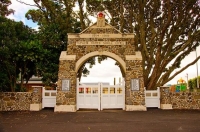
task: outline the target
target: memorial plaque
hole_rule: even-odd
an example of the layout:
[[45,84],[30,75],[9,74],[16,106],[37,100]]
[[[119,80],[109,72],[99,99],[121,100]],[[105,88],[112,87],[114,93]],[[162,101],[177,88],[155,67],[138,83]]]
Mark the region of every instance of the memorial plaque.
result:
[[131,90],[134,91],[139,91],[140,86],[139,79],[131,79]]
[[62,82],[62,91],[69,91],[70,89],[70,79],[63,79]]
[[39,89],[38,91],[38,88],[33,88],[33,92],[36,93],[38,93]]

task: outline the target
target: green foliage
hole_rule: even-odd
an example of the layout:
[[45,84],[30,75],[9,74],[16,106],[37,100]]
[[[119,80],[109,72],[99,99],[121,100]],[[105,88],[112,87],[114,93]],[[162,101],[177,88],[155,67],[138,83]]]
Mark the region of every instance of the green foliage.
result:
[[[189,80],[188,79],[188,84],[190,89],[192,90],[197,88],[197,77]],[[199,85],[200,87],[200,76],[198,76]]]
[[73,0],[63,1],[65,0],[53,1],[48,0],[46,1],[34,1],[37,6],[37,10],[29,10],[26,14],[26,18],[29,19],[33,20],[33,22],[37,22],[39,26],[39,40],[41,41],[43,48],[49,52],[50,53],[46,54],[45,58],[42,62],[37,64],[37,75],[42,77],[42,81],[47,85],[51,85],[51,83],[55,83],[57,81],[58,77],[58,72],[59,58],[61,51],[63,51],[67,49],[67,33],[79,33],[81,30],[81,24],[79,20],[80,20],[77,14],[73,11],[73,7],[75,6],[75,1]]
[[2,91],[15,91],[17,87],[16,84],[18,80],[20,73],[20,84],[21,88],[20,91],[23,91],[23,84],[24,80],[28,81],[32,75],[36,74],[36,64],[43,60],[44,56],[46,53],[37,37],[37,33],[33,30],[30,28],[26,26],[21,22],[16,22],[3,17],[0,17],[0,41],[0,66],[1,64],[0,80],[3,82],[0,87],[1,87]]
[[1,0],[0,3],[0,16],[5,16],[3,17],[10,15],[8,14],[14,13],[14,10],[12,9],[8,9],[8,7],[11,3],[11,1],[9,0]]

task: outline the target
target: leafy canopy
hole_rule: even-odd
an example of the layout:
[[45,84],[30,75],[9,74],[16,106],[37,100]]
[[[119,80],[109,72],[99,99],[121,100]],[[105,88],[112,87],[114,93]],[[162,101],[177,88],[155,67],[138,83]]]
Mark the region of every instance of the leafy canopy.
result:
[[[192,65],[199,60],[200,57],[198,57],[183,67],[179,69],[182,60],[199,45],[200,33],[200,9],[198,0],[159,0],[101,0],[85,0],[86,4],[86,10],[83,10],[84,6],[84,0],[56,0],[52,1],[48,0],[35,0],[35,5],[39,8],[36,10],[30,10],[26,15],[27,18],[37,22],[40,26],[41,39],[42,43],[47,49],[51,49],[52,58],[56,56],[57,60],[52,59],[52,63],[55,64],[54,70],[48,70],[51,71],[55,71],[50,73],[52,77],[57,75],[58,58],[61,50],[66,50],[67,42],[66,34],[68,33],[79,32],[85,28],[86,28],[89,23],[87,19],[89,15],[93,15],[100,10],[104,10],[108,17],[110,24],[114,26],[123,33],[135,33],[135,38],[134,45],[137,51],[141,51],[143,59],[142,63],[143,65],[144,81],[146,89],[154,89],[159,86],[163,85],[172,79],[188,67]],[[79,12],[74,12],[73,7],[77,4],[79,8]],[[173,72],[178,69],[176,73]],[[82,68],[80,69],[86,71]]]

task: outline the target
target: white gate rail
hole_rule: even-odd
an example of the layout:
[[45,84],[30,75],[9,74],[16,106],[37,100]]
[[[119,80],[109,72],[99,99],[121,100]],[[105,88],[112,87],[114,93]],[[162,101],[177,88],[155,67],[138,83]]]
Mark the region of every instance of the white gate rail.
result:
[[43,87],[42,92],[42,108],[49,107],[55,107],[56,103],[56,100],[57,90],[46,90],[45,87]]
[[160,89],[158,86],[157,90],[146,90],[145,88],[145,101],[146,107],[156,107],[160,108]]

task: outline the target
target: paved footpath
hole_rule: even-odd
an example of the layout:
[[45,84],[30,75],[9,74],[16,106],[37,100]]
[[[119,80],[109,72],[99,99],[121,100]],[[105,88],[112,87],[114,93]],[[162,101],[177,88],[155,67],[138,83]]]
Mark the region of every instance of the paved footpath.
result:
[[54,113],[52,109],[44,109],[44,110],[37,112],[24,111],[20,112],[0,112],[0,132],[200,132],[200,111],[196,110],[168,110],[152,109],[148,109],[148,111],[144,112],[141,111],[127,112],[119,110],[92,111],[79,111],[75,113]]

